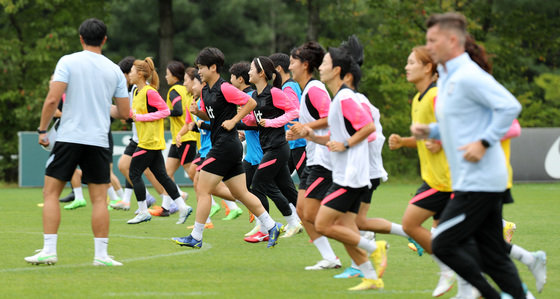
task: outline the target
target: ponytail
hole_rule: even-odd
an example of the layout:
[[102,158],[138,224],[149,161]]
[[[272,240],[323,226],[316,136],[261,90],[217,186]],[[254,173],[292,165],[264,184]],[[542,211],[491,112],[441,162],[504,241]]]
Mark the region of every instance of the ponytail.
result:
[[138,74],[142,76],[145,81],[149,81],[151,86],[158,90],[159,86],[159,78],[154,65],[153,60],[149,57],[148,57],[143,60],[135,60],[134,65],[136,67]]
[[264,71],[265,79],[267,82],[273,80],[272,86],[281,89],[282,85],[282,80],[281,76],[275,68],[274,64],[271,59],[265,56],[259,56],[253,60],[254,65],[255,64],[257,72],[259,73]]

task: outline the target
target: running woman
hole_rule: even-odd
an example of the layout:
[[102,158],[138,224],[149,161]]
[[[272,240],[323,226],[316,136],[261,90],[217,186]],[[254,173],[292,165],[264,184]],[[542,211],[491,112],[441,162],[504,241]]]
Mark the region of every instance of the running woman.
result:
[[132,118],[136,123],[139,140],[137,148],[132,157],[129,174],[131,181],[133,185],[139,208],[138,214],[127,223],[136,224],[143,222],[150,221],[151,217],[145,199],[145,186],[141,176],[145,169],[149,167],[169,195],[173,198],[179,209],[179,218],[176,224],[183,224],[193,209],[186,205],[175,184],[167,174],[161,152],[165,147],[163,119],[169,115],[169,109],[157,91],[159,84],[159,79],[152,60],[150,57],[143,60],[136,60],[131,70],[130,75],[131,80],[138,88],[134,97],[132,109]]
[[[306,270],[321,270],[341,267],[341,262],[334,252],[327,238],[316,231],[314,225],[317,212],[324,197],[332,182],[331,163],[328,149],[324,145],[313,142],[307,142],[306,149],[307,158],[306,167],[301,176],[299,185],[297,210],[303,221],[302,223],[307,233],[321,255],[322,259],[314,265],[305,267]],[[313,73],[320,66],[326,51],[316,42],[308,42],[291,51],[289,68],[295,81],[303,88],[300,106],[299,122],[291,122],[290,131],[285,132],[288,140],[302,139],[306,126],[314,130],[317,134],[326,135],[328,131],[327,118],[331,100],[324,84],[318,80],[313,78]]]
[[329,48],[319,69],[322,82],[326,83],[334,95],[328,116],[328,122],[330,134],[321,136],[317,135],[310,129],[305,129],[312,141],[328,145],[330,152],[333,182],[326,196],[322,201],[314,223],[317,231],[344,244],[346,250],[352,259],[358,266],[364,276],[361,283],[349,289],[353,291],[384,288],[384,283],[378,276],[371,262],[368,258],[369,254],[377,250],[377,246],[375,242],[360,236],[356,221],[362,198],[371,185],[369,178],[369,152],[367,139],[369,135],[375,131],[375,125],[368,111],[364,110],[355,93],[343,83],[344,76],[348,73],[355,62],[347,48],[343,47]]
[[[166,168],[168,176],[173,180],[175,173],[181,165],[187,174],[191,164],[195,157],[197,148],[200,137],[197,132],[190,131],[182,136],[180,146],[176,144],[176,138],[174,138],[184,125],[186,121],[192,122],[193,117],[188,110],[193,101],[193,97],[187,90],[182,81],[185,75],[185,69],[183,63],[178,61],[170,61],[166,69],[166,81],[170,87],[167,94],[167,104],[170,110],[170,129],[172,137],[172,144],[169,150],[166,162]],[[166,194],[164,194],[161,209],[151,211],[151,215],[162,216],[169,216],[172,205],[172,199]],[[177,185],[179,193],[183,193]],[[188,193],[184,193],[186,198]]]
[[[252,185],[252,191],[261,201],[264,207],[268,210],[268,196],[275,204],[287,221],[287,228],[298,228],[299,220],[288,204],[295,203],[297,199],[297,191],[291,178],[288,167],[288,163],[290,152],[289,146],[286,140],[284,126],[298,115],[298,107],[294,101],[288,98],[281,89],[281,78],[275,69],[272,61],[267,56],[259,56],[252,61],[249,73],[249,81],[257,87],[252,97],[258,104],[252,113],[242,120],[249,125],[258,125],[260,145],[263,151],[263,156],[253,178]],[[267,233],[262,226],[260,234]],[[272,87],[268,82],[273,80]]]
[[[220,77],[219,73],[224,63],[224,55],[219,49],[208,47],[200,51],[196,61],[201,78],[206,84],[202,91],[201,101],[201,110],[194,112],[200,118],[210,120],[212,148],[200,168],[199,178],[197,186],[197,197],[198,203],[194,228],[190,235],[180,238],[172,238],[177,244],[197,248],[202,247],[204,224],[210,212],[211,200],[211,194],[220,181],[224,181],[234,197],[241,201],[252,213],[256,215],[266,228],[269,234],[268,248],[276,246],[282,225],[274,222],[262,205],[257,197],[248,191],[245,184],[246,180],[241,161],[242,155],[242,147],[235,125],[245,116],[256,107],[256,102],[248,95],[240,91]],[[238,112],[237,105],[241,106]]]

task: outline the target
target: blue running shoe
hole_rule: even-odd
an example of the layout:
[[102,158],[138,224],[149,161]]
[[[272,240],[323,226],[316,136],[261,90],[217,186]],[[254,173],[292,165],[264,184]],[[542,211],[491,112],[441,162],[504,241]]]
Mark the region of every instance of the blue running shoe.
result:
[[416,251],[419,256],[422,256],[424,251],[424,250],[415,240],[410,237],[408,239],[410,243],[412,243],[413,246],[412,247],[409,243],[409,248],[414,251]]
[[277,222],[273,228],[268,231],[269,235],[269,239],[268,243],[267,248],[271,248],[275,246],[277,244],[278,238],[283,228],[283,224]]
[[352,267],[348,267],[341,273],[334,276],[334,278],[353,278],[364,277],[361,271]]
[[201,241],[195,239],[190,235],[186,237],[175,237],[171,239],[176,242],[178,245],[182,246],[186,246],[191,247],[195,249],[200,249],[202,246],[202,240],[199,240]]

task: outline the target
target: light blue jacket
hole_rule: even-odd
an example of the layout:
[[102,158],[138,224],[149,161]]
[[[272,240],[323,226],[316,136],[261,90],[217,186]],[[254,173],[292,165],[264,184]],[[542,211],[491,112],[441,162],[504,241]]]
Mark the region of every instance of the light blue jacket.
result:
[[[514,96],[472,60],[466,52],[459,56],[446,62],[445,67],[438,65],[439,78],[437,82],[438,92],[435,109],[437,122],[430,124],[430,138],[441,139],[444,150],[449,163],[452,181],[452,187],[454,191],[502,192],[506,189],[508,177],[504,153],[499,141],[505,134],[521,110],[521,106]],[[482,139],[488,141],[490,145],[482,159],[478,162],[474,163],[466,161],[463,157],[464,152],[457,148]]]

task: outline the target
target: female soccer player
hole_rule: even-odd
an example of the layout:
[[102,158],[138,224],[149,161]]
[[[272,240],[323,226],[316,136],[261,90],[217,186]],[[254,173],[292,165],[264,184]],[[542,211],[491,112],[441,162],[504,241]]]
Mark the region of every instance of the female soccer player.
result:
[[[163,118],[169,115],[169,109],[157,91],[159,80],[152,59],[148,57],[144,60],[136,60],[131,70],[130,76],[132,83],[136,84],[138,88],[133,100],[132,111],[132,118],[136,123],[139,141],[137,148],[133,155],[130,167],[129,174],[139,206],[139,213],[127,223],[135,224],[151,220],[151,216],[147,209],[145,198],[145,186],[141,176],[145,169],[149,167],[169,195],[173,198],[179,209],[180,213],[178,223],[184,223],[192,209],[187,207],[179,193],[176,186],[166,172],[161,150],[165,148]],[[149,79],[150,85],[146,83]]]
[[[252,61],[249,73],[249,82],[255,84],[256,90],[252,96],[257,105],[253,112],[243,119],[244,123],[250,125],[257,124],[259,133],[259,141],[264,154],[253,177],[252,186],[252,191],[261,201],[264,207],[268,210],[268,203],[267,196],[273,201],[288,223],[287,228],[295,227],[299,225],[298,219],[291,209],[288,203],[297,201],[297,191],[292,181],[288,167],[290,152],[289,146],[286,140],[284,126],[298,115],[298,108],[293,101],[288,98],[281,89],[281,77],[275,69],[272,61],[267,56],[259,56]],[[267,83],[273,79],[273,87]]]
[[[172,239],[180,245],[196,248],[202,247],[202,240],[204,224],[210,212],[211,194],[215,187],[223,180],[235,198],[241,201],[252,213],[256,215],[266,228],[269,234],[268,248],[276,245],[282,225],[274,222],[257,198],[246,189],[245,176],[241,162],[242,148],[235,125],[256,106],[256,102],[248,95],[240,91],[220,77],[219,73],[224,63],[224,55],[219,49],[207,47],[200,52],[196,60],[201,78],[206,84],[202,91],[201,102],[202,109],[194,113],[201,118],[210,120],[212,135],[212,148],[201,166],[196,190],[198,203],[194,229],[188,237]],[[237,105],[241,106],[238,112]]]

